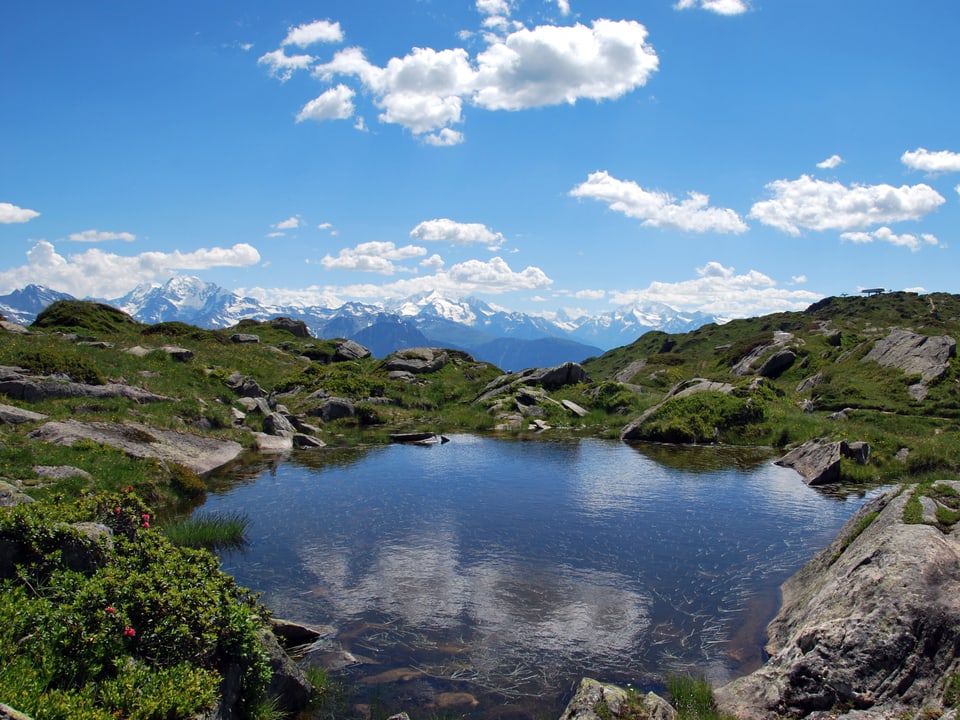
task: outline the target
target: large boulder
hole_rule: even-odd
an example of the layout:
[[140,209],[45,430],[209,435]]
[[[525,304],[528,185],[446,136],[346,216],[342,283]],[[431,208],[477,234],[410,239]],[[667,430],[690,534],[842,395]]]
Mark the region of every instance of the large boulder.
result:
[[920,375],[923,383],[928,383],[943,376],[949,368],[949,362],[956,352],[956,341],[951,336],[930,336],[920,335],[901,328],[893,328],[886,337],[875,342],[873,348],[863,357],[862,361],[873,361],[885,367],[900,368],[906,375]]
[[371,351],[363,345],[351,340],[342,340],[337,346],[333,358],[333,362],[343,362],[367,358],[371,356]]
[[307,338],[311,337],[308,327],[304,321],[282,316],[271,319],[268,324],[274,329],[279,330],[284,330],[299,338]]
[[769,378],[777,378],[794,364],[797,358],[796,352],[790,349],[784,349],[775,353],[765,361],[758,371],[759,376]]
[[960,533],[946,533],[930,525],[904,523],[904,510],[912,493],[894,491],[865,505],[846,525],[835,541],[782,586],[782,609],[768,627],[768,661],[762,668],[715,691],[720,710],[746,720],[756,720],[781,716],[803,717],[816,712],[848,708],[852,719],[859,711],[868,710],[876,717],[916,717],[921,707],[936,711],[944,692],[944,679],[957,670],[960,656]]
[[82,422],[69,420],[62,422],[48,422],[27,435],[29,439],[53,444],[69,446],[81,439],[117,448],[134,458],[151,458],[181,465],[199,474],[204,474],[233,460],[242,452],[240,443],[184,433],[158,429],[135,423]]
[[13,425],[31,422],[37,422],[47,419],[46,415],[27,410],[10,405],[0,404],[0,424],[9,424]]
[[30,402],[37,402],[48,399],[71,398],[126,398],[138,403],[169,401],[173,398],[152,393],[141,388],[120,383],[109,383],[101,385],[94,385],[44,377],[33,377],[20,368],[0,367],[0,394],[5,394],[9,399]]

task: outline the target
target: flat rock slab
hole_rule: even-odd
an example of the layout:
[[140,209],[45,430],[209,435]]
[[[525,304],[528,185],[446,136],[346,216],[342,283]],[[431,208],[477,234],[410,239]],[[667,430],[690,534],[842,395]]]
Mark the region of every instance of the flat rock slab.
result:
[[29,434],[30,439],[62,445],[71,445],[79,440],[86,440],[118,448],[129,456],[137,458],[152,458],[181,465],[201,475],[209,472],[235,459],[243,451],[240,443],[173,431],[161,430],[140,424],[130,423],[119,424],[102,422],[85,423],[69,420],[64,422],[49,422]]
[[0,404],[0,424],[20,424],[28,422],[37,422],[47,419],[46,415],[9,405]]

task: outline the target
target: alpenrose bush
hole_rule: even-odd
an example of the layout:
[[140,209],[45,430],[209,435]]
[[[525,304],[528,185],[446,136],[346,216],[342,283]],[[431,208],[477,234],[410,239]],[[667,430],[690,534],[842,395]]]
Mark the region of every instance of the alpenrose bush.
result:
[[[214,706],[222,675],[231,667],[239,668],[241,678],[241,713],[258,703],[270,678],[269,660],[257,640],[257,631],[263,627],[268,613],[255,597],[220,570],[217,559],[208,552],[175,547],[151,526],[150,511],[132,491],[87,497],[70,503],[37,503],[0,511],[0,549],[13,560],[0,566],[0,699],[37,719],[122,718],[157,720],[195,715]],[[99,522],[113,530],[112,542],[87,540],[96,561],[86,565],[69,557],[63,550],[82,540],[70,523]]]

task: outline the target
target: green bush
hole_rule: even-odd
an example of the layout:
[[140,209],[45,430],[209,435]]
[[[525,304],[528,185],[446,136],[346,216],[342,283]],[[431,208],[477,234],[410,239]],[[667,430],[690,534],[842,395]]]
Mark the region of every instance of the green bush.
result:
[[720,440],[731,431],[763,420],[764,414],[762,405],[750,398],[741,398],[717,392],[699,392],[685,397],[672,399],[666,402],[644,422],[640,429],[641,433],[646,439],[674,443],[688,443],[711,442]]
[[[0,696],[37,720],[52,718],[139,718],[159,720],[193,716],[213,706],[221,676],[232,665],[242,674],[242,707],[252,708],[262,695],[270,676],[269,662],[256,637],[268,614],[256,598],[219,570],[218,560],[208,552],[175,547],[152,527],[148,508],[132,493],[91,496],[67,504],[35,504],[16,507],[0,515],[0,542],[13,550],[13,559],[0,569]],[[93,520],[113,530],[112,543],[101,542],[90,552],[95,561],[79,564],[69,560],[64,550],[70,539],[83,543],[68,523]]]
[[19,353],[16,357],[16,363],[28,370],[39,375],[61,375],[69,377],[74,382],[96,385],[102,385],[106,382],[102,373],[95,363],[88,357],[81,355],[70,347],[46,346]]

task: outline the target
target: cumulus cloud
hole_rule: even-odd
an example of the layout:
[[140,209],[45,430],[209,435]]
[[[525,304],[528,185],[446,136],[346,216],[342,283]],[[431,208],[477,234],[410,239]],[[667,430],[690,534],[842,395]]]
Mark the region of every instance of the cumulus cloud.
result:
[[7,202],[0,202],[0,224],[7,224],[24,223],[39,216],[39,212],[30,209],[22,208]]
[[510,7],[507,0],[476,0],[476,8],[478,12],[484,15],[501,15],[505,16],[510,14]]
[[266,66],[271,75],[284,82],[290,79],[295,71],[308,69],[314,62],[314,57],[310,55],[297,55],[289,56],[281,49],[280,49],[263,54],[258,60],[258,64]]
[[614,178],[604,170],[589,175],[587,181],[570,191],[571,197],[588,198],[607,203],[612,210],[643,221],[642,225],[691,232],[743,233],[749,228],[746,224],[732,209],[708,207],[709,195],[689,191],[687,199],[679,202],[669,193],[647,190],[632,181],[624,181]]
[[137,238],[134,234],[127,232],[109,232],[92,229],[84,231],[70,234],[67,239],[75,242],[94,243],[118,240],[126,242],[132,242]]
[[570,14],[571,10],[569,0],[556,0],[558,8],[561,14],[565,16]]
[[815,165],[821,169],[834,169],[843,163],[842,157],[836,154],[835,154]]
[[467,246],[477,244],[483,245],[492,250],[499,249],[506,240],[501,233],[492,231],[485,225],[478,223],[462,223],[446,218],[442,218],[420,222],[409,234],[412,239],[422,242],[445,242],[455,245]]
[[654,282],[644,289],[611,291],[611,301],[621,306],[645,302],[661,302],[684,311],[700,311],[728,319],[758,316],[774,312],[803,310],[812,303],[821,299],[822,295],[804,290],[779,288],[775,280],[755,269],[739,275],[735,269],[716,261],[711,261],[696,270],[696,278],[672,283]]
[[0,288],[14,289],[28,283],[40,284],[79,297],[120,297],[138,284],[168,279],[184,269],[193,271],[226,266],[236,267],[253,265],[260,261],[260,255],[255,248],[245,243],[236,244],[228,248],[202,248],[192,252],[146,252],[130,256],[107,253],[95,248],[65,257],[56,252],[54,245],[42,239],[27,252],[27,264],[0,272]]
[[396,266],[395,262],[423,256],[427,254],[426,248],[412,245],[398,247],[392,242],[382,242],[374,241],[359,244],[355,247],[342,249],[336,257],[328,255],[321,259],[321,263],[327,270],[345,270],[376,273],[386,275],[391,275],[398,271],[405,272],[414,272],[410,269]]
[[960,153],[948,151],[930,151],[924,148],[918,148],[917,150],[904,152],[901,158],[901,162],[910,168],[921,170],[931,174],[936,174],[954,172],[960,172]]
[[818,231],[831,230],[852,231],[875,225],[922,218],[944,203],[945,199],[927,184],[896,187],[885,184],[869,186],[855,185],[848,187],[838,182],[827,182],[804,175],[796,180],[777,180],[765,186],[773,195],[772,199],[755,203],[748,216],[797,237],[803,228]]
[[294,45],[301,48],[317,43],[339,43],[343,41],[343,33],[339,23],[322,20],[300,25],[289,30],[288,34],[281,44],[283,46]]
[[896,234],[888,227],[882,227],[871,232],[847,232],[841,234],[841,239],[860,244],[871,243],[875,241],[886,242],[894,245],[908,248],[914,252],[918,251],[923,245],[936,246],[940,245],[939,239],[932,234],[924,233],[918,235],[908,234]]
[[296,117],[297,122],[308,120],[321,121],[325,120],[346,119],[352,117],[355,111],[353,100],[355,92],[345,85],[341,84],[328,90],[304,105]]
[[[588,27],[579,23],[571,26],[546,25],[529,28],[512,24],[501,33],[485,33],[486,47],[473,58],[464,48],[436,49],[418,46],[402,57],[393,57],[382,67],[370,62],[360,48],[349,47],[339,51],[327,62],[314,65],[312,74],[323,82],[332,83],[336,77],[353,78],[374,101],[380,122],[400,125],[430,144],[447,147],[464,141],[463,134],[452,127],[462,122],[466,104],[490,110],[517,110],[589,100],[613,100],[646,84],[658,67],[659,58],[647,39],[647,28],[634,21],[600,20]],[[331,96],[328,91],[302,109],[297,120],[345,118],[354,112],[343,89]],[[286,56],[282,49],[262,56],[260,61],[282,80],[288,79],[295,70],[311,66],[314,60],[311,56]],[[501,0],[480,0],[476,8],[490,19],[504,17],[511,7]],[[317,112],[307,112],[315,102]]]
[[742,14],[749,10],[749,4],[744,0],[678,0],[674,7],[679,10],[698,8],[719,14],[729,16]]

